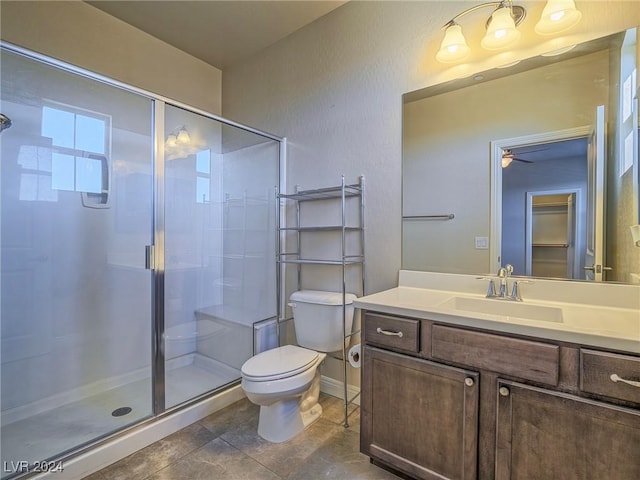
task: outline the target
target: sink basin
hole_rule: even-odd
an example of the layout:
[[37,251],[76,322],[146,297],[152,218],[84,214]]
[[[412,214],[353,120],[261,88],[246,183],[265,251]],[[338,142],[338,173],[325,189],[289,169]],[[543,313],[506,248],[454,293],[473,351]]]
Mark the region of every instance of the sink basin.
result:
[[511,317],[540,321],[553,322],[563,322],[562,309],[555,307],[551,307],[504,300],[464,297],[453,297],[439,305],[441,308],[492,315]]

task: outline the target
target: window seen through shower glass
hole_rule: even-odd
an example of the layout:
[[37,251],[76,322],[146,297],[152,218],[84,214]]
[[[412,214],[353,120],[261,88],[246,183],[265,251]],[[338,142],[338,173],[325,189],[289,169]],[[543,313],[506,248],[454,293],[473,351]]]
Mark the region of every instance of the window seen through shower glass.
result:
[[51,189],[56,190],[61,190],[94,193],[102,193],[104,184],[104,178],[108,138],[107,133],[108,117],[99,118],[96,114],[91,115],[74,111],[69,107],[57,107],[43,106],[42,111],[42,137],[51,138],[52,143],[51,162]]
[[196,157],[196,203],[208,203],[210,200],[210,186],[211,182],[210,178],[211,170],[211,153],[210,149],[198,151]]

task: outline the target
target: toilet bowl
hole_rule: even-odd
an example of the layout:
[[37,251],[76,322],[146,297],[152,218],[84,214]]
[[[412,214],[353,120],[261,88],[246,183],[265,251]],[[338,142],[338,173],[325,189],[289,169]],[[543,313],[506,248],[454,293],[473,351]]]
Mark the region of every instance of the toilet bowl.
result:
[[248,360],[242,367],[242,387],[249,400],[260,406],[258,434],[269,442],[280,443],[289,440],[317,420],[322,415],[322,408],[318,402],[320,383],[320,373],[318,367],[327,354],[292,345],[285,345],[259,354]]
[[[352,294],[306,290],[295,292],[290,296],[298,346],[287,345],[260,353],[246,361],[242,367],[242,386],[249,400],[260,406],[260,414],[258,430],[259,435],[269,441],[278,443],[288,441],[309,426],[321,416],[322,409],[318,402],[320,387],[320,376],[319,365],[326,357],[326,353],[342,349],[345,344],[344,327],[350,333],[353,317],[353,301],[356,297]],[[343,299],[347,306],[343,311]]]

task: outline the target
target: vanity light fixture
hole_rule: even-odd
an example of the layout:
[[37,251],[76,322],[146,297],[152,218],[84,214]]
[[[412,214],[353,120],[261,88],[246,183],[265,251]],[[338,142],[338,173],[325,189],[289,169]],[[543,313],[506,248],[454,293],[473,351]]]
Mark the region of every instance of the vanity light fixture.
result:
[[176,135],[172,133],[167,138],[166,142],[166,146],[171,148],[176,146],[177,142],[177,137]]
[[178,131],[176,139],[176,143],[184,145],[190,143],[190,137],[185,127],[184,126]]
[[181,126],[181,127],[173,131],[168,135],[165,143],[166,147],[170,148],[174,148],[181,145],[186,145],[190,144],[191,140],[190,136],[185,126]]
[[504,1],[483,3],[470,8],[457,15],[442,27],[445,31],[445,35],[439,50],[436,55],[436,59],[443,63],[453,63],[464,59],[471,50],[464,37],[461,26],[457,23],[458,19],[470,13],[485,7],[493,7],[494,11],[486,22],[487,32],[481,43],[483,48],[493,50],[507,47],[519,38],[520,34],[516,27],[523,21],[526,15],[526,11],[522,6],[513,5],[512,0],[502,0]]
[[541,18],[534,28],[535,32],[541,35],[550,35],[560,33],[571,28],[579,22],[582,16],[581,12],[577,10],[575,5],[574,0],[548,0],[543,10]]
[[[521,34],[517,27],[526,18],[526,11],[524,7],[513,4],[512,0],[503,0],[498,2],[483,3],[470,8],[457,15],[444,25],[445,34],[436,56],[437,60],[442,63],[453,63],[463,60],[471,51],[464,37],[461,26],[457,23],[458,19],[470,13],[485,7],[493,7],[494,11],[486,22],[486,33],[481,42],[481,46],[487,50],[500,50],[508,47],[517,41]],[[550,35],[564,31],[574,26],[581,19],[581,14],[576,8],[573,0],[548,0],[540,20],[535,27],[537,33],[543,35]]]
[[[512,6],[505,4],[494,11],[487,25],[487,33],[481,41],[481,46],[488,50],[498,50],[507,47],[519,39],[521,34],[517,29],[514,17],[512,13]],[[522,15],[519,19],[520,23],[524,19],[525,13],[523,8]]]
[[468,46],[462,33],[461,26],[456,23],[453,19],[446,27],[445,36],[441,44],[440,50],[436,53],[436,59],[443,63],[452,63],[464,59],[470,51],[470,47]]

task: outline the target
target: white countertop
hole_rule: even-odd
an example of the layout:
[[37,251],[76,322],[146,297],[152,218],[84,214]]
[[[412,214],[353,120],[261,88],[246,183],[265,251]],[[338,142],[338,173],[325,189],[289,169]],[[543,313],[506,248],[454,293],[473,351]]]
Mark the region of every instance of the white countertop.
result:
[[[631,289],[622,292],[633,297],[619,303],[624,307],[594,303],[592,298],[579,303],[571,302],[545,301],[539,298],[517,302],[485,298],[484,294],[462,290],[449,290],[402,285],[395,288],[358,298],[355,302],[356,307],[378,312],[432,320],[438,322],[568,342],[635,353],[640,353],[640,308],[636,307],[636,297],[640,290]],[[532,312],[532,318],[525,318],[529,313],[519,317],[521,311]],[[451,287],[451,281],[438,283]],[[502,313],[504,306],[505,314],[493,313],[494,308]],[[533,318],[543,313],[544,320]],[[482,313],[483,309],[492,313]]]

